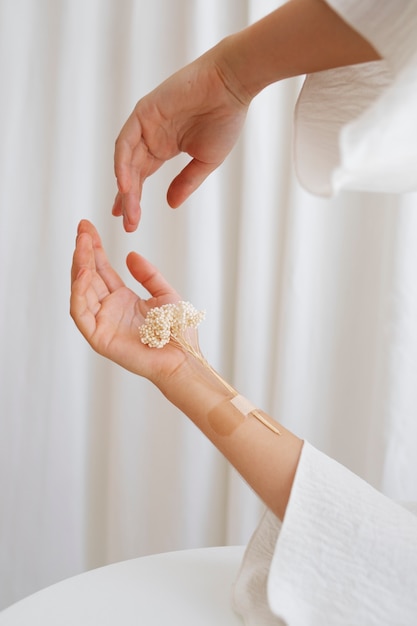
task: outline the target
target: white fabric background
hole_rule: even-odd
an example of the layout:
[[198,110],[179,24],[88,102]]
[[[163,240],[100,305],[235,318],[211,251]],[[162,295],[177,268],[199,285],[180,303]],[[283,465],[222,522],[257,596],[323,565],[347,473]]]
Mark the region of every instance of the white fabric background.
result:
[[298,79],[268,88],[253,104],[241,141],[222,168],[212,176],[182,209],[168,210],[164,191],[183,159],[170,163],[149,181],[144,192],[142,221],[138,232],[129,236],[109,213],[115,191],[112,161],[114,138],[139,97],[229,32],[241,28],[275,7],[273,0],[153,0],[0,0],[0,608],[55,581],[98,565],[160,551],[246,542],[258,520],[263,506],[198,431],[148,384],[95,355],[75,328],[68,312],[69,272],[76,227],[82,216],[93,220],[101,232],[111,260],[130,284],[123,257],[135,248],[158,265],[184,297],[208,313],[201,330],[201,346],[212,363],[249,398],[314,445],[341,461],[387,494],[398,499],[417,499],[417,285],[417,195],[400,197],[348,193],[331,200],[312,197],[296,183],[291,158],[292,112],[300,84]]

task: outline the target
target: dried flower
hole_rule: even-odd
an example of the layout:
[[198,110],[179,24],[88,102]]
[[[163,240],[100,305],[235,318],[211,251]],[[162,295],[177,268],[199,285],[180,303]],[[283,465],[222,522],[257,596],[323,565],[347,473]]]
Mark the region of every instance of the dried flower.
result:
[[152,348],[161,348],[173,339],[182,344],[186,342],[184,334],[187,329],[192,328],[196,328],[205,316],[204,312],[196,310],[190,302],[181,301],[175,304],[166,304],[159,307],[155,307],[149,310],[146,317],[143,325],[139,328],[139,332],[142,342]]

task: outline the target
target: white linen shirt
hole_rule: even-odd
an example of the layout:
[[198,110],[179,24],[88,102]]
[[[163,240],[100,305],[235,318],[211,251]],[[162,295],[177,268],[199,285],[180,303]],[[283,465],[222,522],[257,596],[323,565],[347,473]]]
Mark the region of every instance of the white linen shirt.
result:
[[[299,463],[285,517],[282,523],[270,511],[266,512],[248,546],[234,590],[234,605],[248,626],[417,626],[417,515],[384,496],[346,468],[305,442]],[[343,189],[398,193],[417,190],[417,0],[328,0],[328,4],[379,51],[384,60],[314,74],[306,78],[295,111],[295,167],[301,183],[314,194],[331,195]]]
[[321,195],[331,195],[343,189],[396,193],[417,190],[417,3],[413,0],[329,0],[328,4],[346,21],[367,39],[382,56],[384,60],[315,73],[307,77],[297,103],[295,114],[295,166],[300,181],[309,191]]
[[270,510],[266,511],[246,550],[244,559],[234,589],[234,608],[243,618],[246,626],[399,626],[417,626],[417,516],[405,507],[388,499],[345,467],[305,442],[302,452],[283,523]]

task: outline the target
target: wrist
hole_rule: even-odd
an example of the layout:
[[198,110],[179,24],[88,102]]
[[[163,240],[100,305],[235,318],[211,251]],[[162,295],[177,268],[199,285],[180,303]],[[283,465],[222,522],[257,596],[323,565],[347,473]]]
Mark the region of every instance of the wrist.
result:
[[204,414],[209,408],[230,395],[228,388],[222,383],[220,378],[208,364],[194,355],[184,353],[184,358],[180,365],[173,370],[167,375],[154,382],[159,389],[168,400],[191,418],[195,414],[196,410]]
[[253,98],[269,85],[291,75],[285,64],[285,54],[281,54],[279,48],[279,38],[276,34],[277,24],[277,16],[271,15],[251,25],[244,29],[226,37],[214,48],[216,65],[226,87],[238,100],[248,106]]
[[208,54],[212,55],[216,70],[227,91],[243,106],[248,107],[254,96],[258,93],[252,83],[253,81],[247,75],[247,53],[244,46],[239,40],[240,32],[229,36],[220,41]]
[[291,0],[256,22],[221,41],[214,49],[217,57],[216,62],[225,84],[239,100],[248,104],[261,91],[269,85],[283,79],[338,67],[377,60],[380,56],[370,43],[354,30],[323,0]]

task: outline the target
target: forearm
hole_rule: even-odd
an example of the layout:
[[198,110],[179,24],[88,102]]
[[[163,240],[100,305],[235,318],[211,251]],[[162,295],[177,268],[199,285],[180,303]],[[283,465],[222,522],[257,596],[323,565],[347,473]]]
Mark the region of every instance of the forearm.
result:
[[322,0],[291,0],[272,13],[245,29],[223,40],[219,45],[219,68],[226,81],[241,99],[252,98],[268,85],[281,79],[348,65],[376,60],[380,58],[371,44],[349,26]]
[[302,446],[302,441],[281,427],[276,433],[276,426],[264,415],[243,404],[234,405],[236,393],[206,362],[199,348],[196,327],[201,320],[201,313],[195,310],[190,303],[178,301],[178,296],[155,267],[135,252],[128,256],[127,263],[132,275],[151,295],[150,300],[143,300],[128,289],[109,263],[95,227],[84,219],[79,225],[72,269],[71,314],[79,330],[96,351],[128,370],[153,382],[169,400],[190,418],[235,467],[270,509],[283,518]]
[[173,376],[170,380],[160,387],[165,396],[186,415],[187,415],[234,467],[263,501],[279,518],[283,519],[291,490],[302,446],[301,440],[261,412],[262,418],[268,420],[281,434],[276,433],[251,414],[246,416],[231,403],[233,395],[208,368],[195,360],[190,359],[187,366]]

